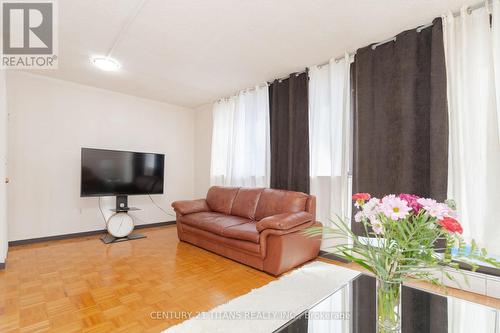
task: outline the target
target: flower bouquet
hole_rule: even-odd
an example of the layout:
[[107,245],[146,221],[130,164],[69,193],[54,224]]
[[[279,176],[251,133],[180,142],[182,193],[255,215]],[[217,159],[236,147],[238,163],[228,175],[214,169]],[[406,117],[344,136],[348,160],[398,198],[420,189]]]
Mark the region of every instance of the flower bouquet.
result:
[[379,332],[392,332],[400,330],[401,312],[401,284],[408,278],[427,281],[436,285],[442,285],[440,280],[435,277],[436,271],[440,271],[451,280],[456,280],[443,268],[450,267],[459,270],[459,264],[451,259],[451,250],[457,247],[459,259],[477,269],[476,259],[491,264],[496,267],[500,267],[499,262],[487,256],[486,250],[479,248],[473,240],[469,248],[461,235],[464,229],[456,219],[455,205],[453,201],[442,203],[432,199],[422,198],[411,194],[387,195],[381,199],[373,198],[367,193],[358,193],[352,196],[357,210],[354,217],[355,223],[361,223],[365,231],[365,235],[361,236],[354,234],[349,226],[339,218],[332,223],[337,227],[311,227],[306,232],[309,236],[323,235],[324,239],[339,239],[348,240],[348,243],[334,246],[329,251],[344,259],[357,263],[375,275],[377,280],[377,293],[376,297],[377,321]]

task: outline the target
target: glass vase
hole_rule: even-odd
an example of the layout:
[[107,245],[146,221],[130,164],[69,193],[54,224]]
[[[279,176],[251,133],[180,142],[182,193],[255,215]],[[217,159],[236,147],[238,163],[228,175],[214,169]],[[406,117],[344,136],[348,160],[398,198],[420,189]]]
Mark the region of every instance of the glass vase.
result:
[[400,332],[401,326],[401,292],[402,288],[401,283],[397,282],[386,281],[376,278],[376,307],[377,329],[379,333],[387,333]]

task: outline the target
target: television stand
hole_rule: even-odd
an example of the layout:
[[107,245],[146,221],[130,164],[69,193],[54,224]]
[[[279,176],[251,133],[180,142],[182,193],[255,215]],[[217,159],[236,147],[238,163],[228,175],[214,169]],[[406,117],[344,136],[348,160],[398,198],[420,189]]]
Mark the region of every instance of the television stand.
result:
[[141,209],[134,207],[125,207],[127,208],[123,208],[115,209],[117,208],[111,209],[109,210],[113,212],[115,213],[126,212],[133,211],[137,211]]
[[128,196],[126,195],[117,195],[116,198],[116,206],[115,211],[118,212],[125,212],[129,210],[128,203]]
[[137,239],[145,238],[147,237],[143,234],[138,234],[140,233],[134,234],[130,234],[129,236],[117,238],[108,233],[108,234],[101,236],[101,240],[104,244],[108,244],[113,243],[125,241]]
[[141,210],[138,208],[132,207],[128,207],[127,196],[117,196],[116,201],[116,209],[110,209],[113,213],[106,221],[106,228],[108,233],[100,238],[103,243],[107,244],[136,239],[145,238],[146,236],[142,234],[133,234],[134,224],[134,220],[132,216],[128,214],[128,212]]

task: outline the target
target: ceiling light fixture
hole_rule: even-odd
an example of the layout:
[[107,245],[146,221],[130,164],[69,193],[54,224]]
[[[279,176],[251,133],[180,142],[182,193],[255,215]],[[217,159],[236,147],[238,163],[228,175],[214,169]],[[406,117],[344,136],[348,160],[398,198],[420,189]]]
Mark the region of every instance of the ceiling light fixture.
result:
[[92,58],[91,59],[91,63],[100,69],[104,71],[116,71],[121,68],[121,67],[120,63],[113,59],[109,57],[94,57]]

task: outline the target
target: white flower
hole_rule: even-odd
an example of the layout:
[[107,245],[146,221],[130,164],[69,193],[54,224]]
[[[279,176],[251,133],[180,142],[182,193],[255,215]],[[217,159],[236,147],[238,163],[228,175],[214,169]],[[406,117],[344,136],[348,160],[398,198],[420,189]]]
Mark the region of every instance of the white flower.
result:
[[371,218],[373,216],[377,215],[380,211],[380,206],[379,208],[380,200],[376,198],[372,198],[364,205],[363,210],[364,214],[367,218]]
[[383,230],[383,228],[382,224],[379,219],[376,218],[376,216],[372,216],[370,219],[370,222],[373,230],[376,235],[381,234]]
[[355,215],[354,218],[356,222],[361,222],[364,217],[364,215],[362,211],[358,211]]

